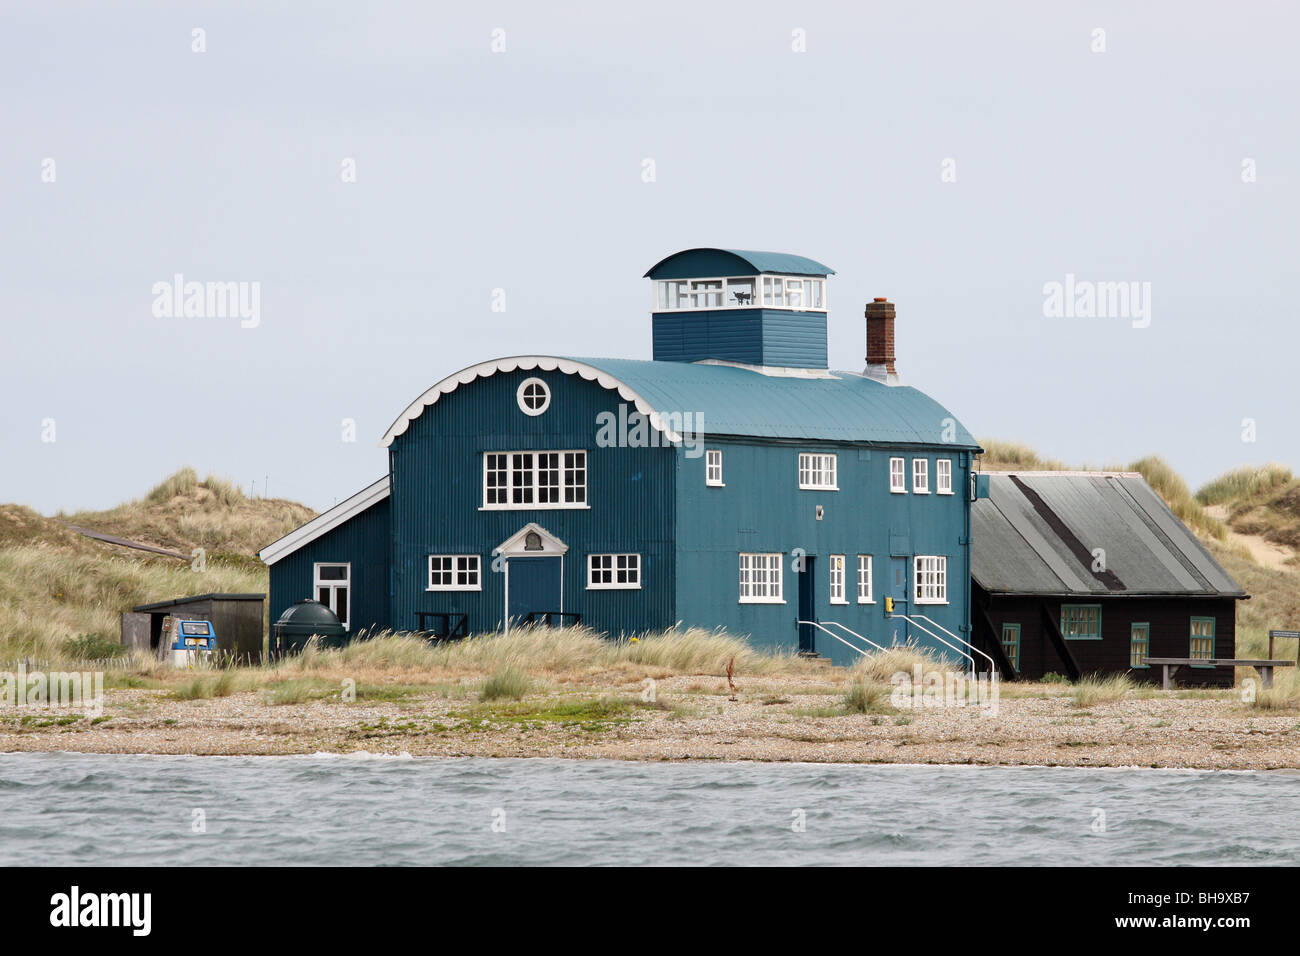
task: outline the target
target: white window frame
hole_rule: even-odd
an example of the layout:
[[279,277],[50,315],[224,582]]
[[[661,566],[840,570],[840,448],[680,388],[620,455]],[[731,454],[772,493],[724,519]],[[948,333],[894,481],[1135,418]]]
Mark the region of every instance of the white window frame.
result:
[[889,461],[890,473],[890,492],[896,494],[905,494],[907,490],[906,483],[906,463],[903,457],[891,457]]
[[[329,602],[321,602],[333,612],[337,613],[337,590],[343,590],[346,594],[347,618],[351,617],[352,612],[351,589],[351,562],[315,562],[313,566],[313,598],[319,601],[321,588],[330,588]],[[332,579],[322,580],[320,576],[320,570],[325,567],[333,568],[340,567],[345,568],[345,577],[341,579]],[[349,622],[341,617],[340,622],[346,629],[350,629]]]
[[[482,562],[479,554],[430,554],[427,559],[426,591],[435,592],[467,591],[472,592],[482,591]],[[434,560],[453,562],[449,568],[439,568],[439,574],[452,574],[453,584],[433,584]],[[462,575],[473,575],[473,583],[460,583],[456,580]]]
[[936,493],[942,495],[953,495],[952,472],[952,459],[937,459],[936,464]]
[[829,603],[836,605],[846,605],[850,603],[846,597],[846,564],[845,555],[832,553],[829,557]]
[[[641,555],[637,553],[593,553],[588,555],[587,570],[587,590],[641,590],[642,568]],[[617,582],[617,577],[620,570],[629,572],[636,577],[634,581]],[[602,577],[607,573],[610,581],[595,581],[598,571]],[[609,567],[598,567],[597,562],[604,563],[603,559],[609,559]],[[618,568],[620,559],[626,562],[624,568]]]
[[913,600],[916,605],[928,604],[933,605],[949,603],[947,597],[947,557],[940,555],[915,555],[913,563]]
[[725,487],[723,479],[723,453],[721,449],[706,449],[706,485],[710,487]]
[[[583,449],[492,451],[482,453],[482,503],[479,510],[568,510],[589,508],[588,479],[590,464],[589,453]],[[506,502],[489,502],[489,490],[499,491],[501,487],[489,489],[488,479],[490,474],[502,469],[489,467],[494,456],[506,456],[505,481]],[[541,503],[537,500],[540,489],[553,487],[541,484],[543,472],[557,471],[557,501]],[[532,500],[518,503],[513,501],[516,474],[529,475],[530,484],[518,486],[529,490]],[[542,456],[556,455],[556,468],[542,467]],[[531,456],[531,465],[519,468],[516,456]],[[580,492],[581,501],[565,501],[570,492]],[[580,466],[576,461],[570,465],[567,456],[582,456]],[[570,482],[570,477],[581,474],[581,482]]]
[[927,458],[913,458],[912,463],[912,493],[917,494],[930,494],[928,460]]
[[[551,391],[549,385],[542,379],[535,377],[529,377],[521,382],[516,393],[517,404],[522,412],[526,415],[532,417],[540,416],[548,409],[551,402]],[[540,387],[543,401],[537,408],[530,407],[525,400],[526,391],[535,387]]]
[[857,554],[857,604],[874,604],[873,579],[873,559],[871,554]]
[[[740,552],[739,557],[739,604],[784,604],[783,587],[784,553],[768,553]],[[763,576],[760,581],[757,575]]]
[[801,490],[838,491],[837,480],[838,476],[837,455],[833,453],[801,452],[798,456],[798,485]]
[[[669,313],[710,310],[769,308],[793,311],[828,312],[829,308],[825,276],[794,276],[766,273],[753,275],[722,277],[717,276],[658,279],[652,282],[652,312]],[[752,285],[753,299],[744,303],[733,301],[731,286],[733,282],[738,285]],[[797,307],[789,305],[789,288],[797,285],[801,304]],[[670,307],[668,289],[672,285],[682,285],[686,290],[676,289],[676,305]],[[721,304],[694,304],[699,298],[712,297],[716,302],[719,295]],[[780,292],[780,304],[775,304],[778,288]],[[771,302],[765,303],[765,288]],[[688,300],[693,304],[681,305],[683,300]],[[720,283],[720,288],[713,288],[712,283]]]

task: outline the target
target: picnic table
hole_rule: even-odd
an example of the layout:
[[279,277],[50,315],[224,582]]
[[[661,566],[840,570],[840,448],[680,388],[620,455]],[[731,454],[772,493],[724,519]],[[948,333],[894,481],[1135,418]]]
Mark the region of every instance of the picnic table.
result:
[[1173,679],[1173,672],[1177,667],[1188,666],[1215,667],[1254,667],[1259,672],[1263,688],[1271,688],[1274,668],[1281,667],[1296,666],[1296,661],[1271,659],[1259,660],[1250,659],[1188,658],[1165,658],[1149,657],[1146,662],[1151,665],[1161,665],[1163,669],[1163,689],[1170,689],[1174,686]]

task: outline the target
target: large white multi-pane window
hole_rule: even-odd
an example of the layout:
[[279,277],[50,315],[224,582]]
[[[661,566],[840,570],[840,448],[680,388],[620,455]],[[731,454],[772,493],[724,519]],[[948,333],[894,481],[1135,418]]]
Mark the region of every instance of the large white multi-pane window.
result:
[[593,590],[608,589],[639,589],[641,585],[641,558],[639,554],[591,554],[588,558],[588,588]]
[[829,601],[833,604],[848,604],[845,594],[845,555],[831,555],[829,559]]
[[798,459],[798,476],[800,489],[817,490],[837,490],[837,458],[836,454],[800,453]]
[[890,489],[891,493],[906,493],[905,459],[900,457],[890,457]]
[[913,493],[920,494],[929,494],[928,459],[922,458],[917,458],[912,461],[913,469]]
[[587,470],[586,451],[569,451],[491,452],[484,454],[484,474],[483,505],[484,509],[587,508]]
[[952,461],[949,459],[938,459],[936,462],[936,490],[938,494],[947,495],[953,494],[952,479]]
[[874,603],[872,577],[872,555],[858,554],[857,559],[857,600],[858,604]]
[[721,449],[708,449],[706,453],[706,486],[720,487],[724,486],[723,477],[723,455]]
[[315,563],[314,568],[314,588],[318,601],[333,611],[345,628],[349,627],[350,563]]
[[427,590],[434,591],[481,591],[480,555],[461,555],[429,555],[429,578]]
[[914,557],[914,599],[916,604],[940,604],[947,603],[946,587],[947,583],[946,572],[947,560],[946,556],[918,555]]
[[781,553],[739,553],[739,603],[783,603],[783,585],[782,578],[783,566]]
[[767,307],[807,311],[827,311],[825,277],[808,277],[763,275],[757,276],[657,280],[654,284],[654,310],[662,312],[689,310]]

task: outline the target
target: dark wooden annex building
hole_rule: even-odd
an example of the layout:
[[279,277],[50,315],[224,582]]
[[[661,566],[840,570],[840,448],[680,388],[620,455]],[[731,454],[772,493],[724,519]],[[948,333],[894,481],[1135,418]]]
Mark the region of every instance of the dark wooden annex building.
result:
[[[1235,655],[1235,601],[1248,597],[1138,473],[1107,472],[996,472],[988,474],[989,496],[972,503],[972,623],[977,645],[999,661],[1004,676],[1035,679],[1053,671],[1073,679],[1082,675],[1125,673],[1139,681],[1159,681],[1161,668],[1146,665],[1150,657],[1229,658]],[[1233,668],[1192,667],[1179,674],[1181,683],[1232,685]]]

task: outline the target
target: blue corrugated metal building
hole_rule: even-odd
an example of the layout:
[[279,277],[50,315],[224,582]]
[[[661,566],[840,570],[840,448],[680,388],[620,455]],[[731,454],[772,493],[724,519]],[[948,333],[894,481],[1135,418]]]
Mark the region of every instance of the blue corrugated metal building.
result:
[[651,269],[653,360],[520,356],[485,361],[438,381],[399,415],[384,437],[388,475],[260,552],[271,569],[272,615],[308,594],[331,605],[354,633],[381,628],[459,633],[488,631],[525,621],[578,621],[616,637],[684,624],[723,628],[769,647],[797,648],[850,664],[858,648],[911,638],[948,652],[970,638],[970,532],[974,439],[952,414],[925,394],[900,383],[894,366],[893,305],[880,298],[866,308],[867,366],[859,373],[826,368],[827,267],[802,256],[696,248],[668,257]]

